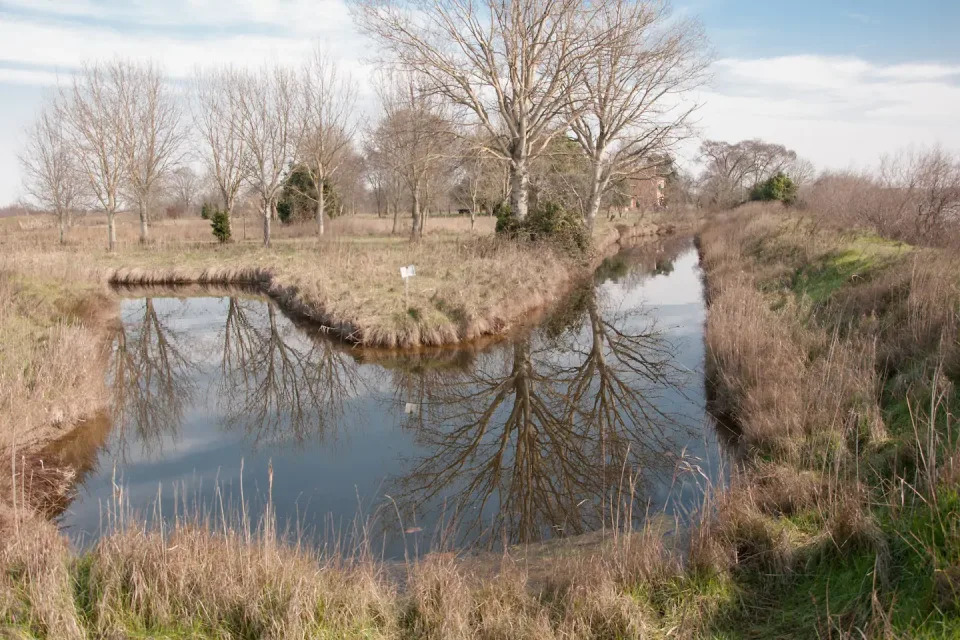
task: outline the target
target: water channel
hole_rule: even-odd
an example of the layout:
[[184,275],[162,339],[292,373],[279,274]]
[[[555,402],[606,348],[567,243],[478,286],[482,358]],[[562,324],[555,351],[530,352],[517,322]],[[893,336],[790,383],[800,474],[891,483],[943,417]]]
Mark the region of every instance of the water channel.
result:
[[491,547],[586,533],[625,519],[637,525],[650,513],[684,514],[699,504],[705,484],[721,479],[726,444],[706,412],[703,368],[705,307],[697,254],[689,238],[670,238],[625,250],[603,262],[591,281],[576,290],[538,325],[491,344],[416,352],[371,352],[330,339],[321,329],[288,319],[272,301],[247,291],[121,291],[122,328],[115,339],[109,375],[113,399],[110,418],[92,422],[59,444],[59,455],[80,461],[81,479],[58,521],[79,547],[91,544],[108,528],[112,511],[132,510],[155,525],[196,514],[256,524],[269,507],[280,529],[316,545],[361,531],[374,549],[390,559],[435,548]]

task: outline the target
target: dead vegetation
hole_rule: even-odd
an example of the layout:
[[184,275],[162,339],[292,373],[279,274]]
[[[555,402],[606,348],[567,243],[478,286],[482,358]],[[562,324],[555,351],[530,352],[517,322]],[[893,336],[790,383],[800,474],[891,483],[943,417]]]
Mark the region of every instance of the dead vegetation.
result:
[[[275,250],[264,249],[247,242],[221,248],[191,243],[196,226],[194,221],[174,221],[154,226],[155,245],[143,249],[134,242],[134,225],[118,224],[120,251],[110,254],[74,230],[67,248],[52,248],[51,229],[10,234],[5,262],[13,270],[80,273],[92,282],[145,285],[200,284],[246,284],[261,287],[290,311],[328,326],[343,339],[368,346],[387,347],[428,346],[455,343],[502,332],[531,312],[555,299],[590,265],[547,243],[531,248],[469,230],[468,219],[429,219],[424,240],[415,244],[388,234],[385,219],[358,216],[349,220],[335,219],[325,240],[294,238],[278,242]],[[620,241],[622,235],[657,232],[657,223],[619,218],[620,232],[611,223],[598,229],[597,243],[600,251]],[[406,293],[398,268],[411,264],[418,269]]]
[[266,522],[256,529],[187,519],[162,534],[127,520],[80,558],[63,549],[50,525],[13,518],[11,541],[0,560],[0,620],[18,632],[47,637],[114,637],[128,635],[182,637],[548,638],[747,637],[946,637],[960,630],[960,609],[957,605],[960,540],[956,432],[960,307],[960,261],[944,252],[907,246],[864,234],[823,228],[779,211],[751,208],[710,223],[700,241],[711,304],[707,329],[709,377],[717,412],[732,417],[743,441],[743,458],[725,490],[714,492],[685,536],[666,536],[656,528],[618,535],[562,557],[547,572],[530,564],[530,557],[514,549],[483,569],[452,554],[435,554],[390,571],[353,545],[319,553],[284,540]]
[[[771,208],[747,207],[709,223],[700,239],[711,304],[707,330],[709,382],[717,412],[733,419],[746,447],[744,464],[727,492],[716,500],[716,517],[708,522],[693,560],[698,567],[725,559],[742,576],[741,585],[753,604],[734,614],[731,624],[778,636],[928,637],[958,626],[957,618],[927,598],[939,575],[954,565],[960,541],[952,524],[959,515],[956,486],[940,461],[955,448],[955,419],[960,403],[956,388],[960,305],[960,260],[944,251],[912,247],[857,231],[845,231]],[[750,620],[750,611],[766,611],[768,618],[762,625]],[[809,633],[798,630],[802,624],[813,625]]]

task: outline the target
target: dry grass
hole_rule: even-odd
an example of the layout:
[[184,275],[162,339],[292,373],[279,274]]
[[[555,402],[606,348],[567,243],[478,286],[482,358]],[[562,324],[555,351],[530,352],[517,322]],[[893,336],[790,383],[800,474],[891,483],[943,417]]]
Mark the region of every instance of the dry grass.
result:
[[403,573],[403,589],[368,554],[321,553],[279,540],[268,519],[253,529],[213,519],[183,519],[163,534],[145,528],[122,509],[111,513],[116,532],[103,536],[93,550],[80,557],[72,555],[52,524],[21,514],[4,531],[7,541],[0,555],[0,626],[33,637],[79,638],[130,637],[459,639],[597,639],[695,636],[709,613],[728,599],[728,592],[679,599],[672,591],[685,588],[681,550],[665,546],[662,532],[622,533],[586,551],[566,553],[563,563],[534,583],[530,567],[519,554],[505,553],[479,573],[453,554],[433,554],[392,569],[389,574]]
[[[472,232],[462,219],[431,219],[424,241],[415,245],[385,232],[392,221],[359,218],[334,221],[329,239],[304,237],[312,228],[282,227],[273,250],[260,249],[253,240],[220,248],[208,242],[205,221],[170,221],[154,226],[154,242],[148,247],[137,246],[134,221],[122,219],[119,228],[121,250],[111,255],[99,248],[104,230],[97,219],[87,219],[75,228],[66,247],[53,244],[54,229],[33,219],[5,219],[0,274],[0,453],[11,471],[0,475],[0,628],[25,635],[56,638],[149,636],[188,637],[539,638],[608,637],[639,634],[662,626],[666,618],[628,592],[645,572],[660,577],[679,571],[679,554],[649,540],[625,535],[564,564],[578,571],[530,575],[528,567],[506,556],[493,572],[472,573],[458,558],[434,555],[407,567],[403,594],[368,555],[324,554],[279,542],[268,520],[258,530],[187,519],[164,533],[147,529],[128,518],[86,555],[75,556],[53,526],[40,516],[58,511],[74,477],[83,471],[69,455],[52,456],[43,446],[66,433],[68,426],[102,406],[104,341],[115,315],[115,301],[104,286],[108,283],[149,284],[215,283],[255,284],[299,314],[331,324],[342,336],[367,344],[395,346],[444,344],[499,333],[553,300],[591,265],[591,257],[569,257],[552,245],[523,246],[489,237],[492,221],[481,219]],[[597,240],[602,250],[626,238],[658,231],[657,224],[619,219],[600,226]],[[412,263],[419,269],[405,306],[397,267]]]
[[[817,636],[926,637],[938,629],[956,629],[956,620],[924,598],[935,583],[935,570],[960,552],[960,534],[942,523],[960,518],[960,504],[943,496],[956,496],[958,486],[942,459],[955,449],[954,417],[960,405],[957,392],[960,314],[960,259],[946,252],[912,248],[860,233],[827,228],[777,209],[753,206],[712,220],[700,237],[711,305],[707,331],[709,380],[717,410],[734,421],[747,448],[743,465],[724,494],[715,497],[714,514],[696,534],[692,566],[739,573],[748,592],[773,617],[756,627],[768,635],[795,635],[798,625],[813,624]],[[733,626],[748,624],[741,612]]]
[[[280,226],[274,249],[262,249],[251,241],[220,247],[199,240],[202,231],[209,238],[206,222],[193,220],[166,221],[155,226],[153,244],[145,249],[135,244],[133,221],[120,223],[121,250],[111,255],[98,247],[102,230],[93,218],[73,230],[69,246],[57,247],[51,229],[22,229],[8,235],[4,243],[7,251],[0,267],[30,273],[79,273],[92,282],[123,284],[252,284],[262,288],[291,311],[329,326],[342,338],[372,347],[406,347],[451,344],[503,332],[533,311],[556,299],[591,264],[548,244],[531,247],[493,238],[491,220],[483,217],[472,231],[467,218],[431,218],[425,239],[417,244],[389,234],[390,221],[370,216],[354,216],[333,220],[330,236],[318,241],[309,226]],[[656,221],[618,220],[622,232],[608,225],[598,231],[598,252],[626,237],[661,230]],[[406,294],[398,269],[409,264],[417,265],[417,273]],[[24,223],[17,219],[6,219],[7,226]]]
[[[45,250],[57,243],[57,227],[53,217],[44,215],[0,218],[0,246],[28,247]],[[361,214],[331,219],[326,224],[326,237],[360,239],[374,237],[392,237],[402,241],[409,237],[411,223],[406,216],[400,217],[394,235],[392,218]],[[210,222],[199,218],[155,220],[151,226],[151,245],[158,248],[176,248],[186,244],[209,245],[217,244],[211,232]],[[442,216],[429,218],[423,234],[427,239],[448,236],[487,236],[493,233],[495,219],[488,216],[477,217],[475,227],[471,228],[469,216]],[[106,219],[103,215],[91,213],[77,219],[67,235],[67,246],[100,250],[106,248]],[[309,222],[288,224],[273,224],[272,238],[281,243],[317,244],[315,224]],[[262,243],[262,219],[257,216],[236,215],[232,222],[233,241],[237,243],[257,246]],[[121,213],[116,217],[117,240],[120,251],[139,246],[139,219],[134,213]]]
[[[743,434],[744,454],[726,489],[712,493],[687,535],[671,536],[658,527],[618,535],[558,556],[546,570],[541,555],[514,549],[483,565],[450,554],[435,554],[390,571],[366,554],[319,553],[282,542],[267,521],[256,530],[187,520],[162,534],[125,523],[80,559],[59,550],[51,537],[41,549],[16,529],[0,570],[8,595],[0,596],[0,621],[22,632],[49,637],[122,637],[128,635],[182,637],[532,638],[769,637],[943,637],[960,632],[960,455],[956,451],[957,382],[960,377],[960,259],[950,254],[899,246],[877,238],[818,227],[779,211],[750,208],[732,217],[714,220],[700,236],[711,306],[707,328],[708,365],[717,404]],[[393,269],[392,261],[414,259],[431,287],[453,296],[433,269],[448,269],[458,279],[489,268],[501,280],[530,259],[485,239],[425,241],[419,248],[372,238],[341,240],[308,249],[230,247],[211,256],[180,248],[175,269],[167,250],[129,250],[116,257],[92,254],[86,267],[99,278],[153,281],[152,271],[203,280],[225,269],[263,279],[270,287],[297,288],[297,300],[335,300],[346,309],[377,308],[374,299],[361,304],[357,284],[342,290],[304,275],[314,255],[343,279]],[[50,254],[21,260],[22,269],[66,270],[64,258]],[[424,307],[434,293],[417,292],[417,304]],[[140,271],[119,264],[134,257]],[[401,573],[401,589],[387,574]],[[465,262],[485,265],[471,273]]]
[[45,457],[39,453],[43,445],[67,433],[82,417],[94,414],[106,399],[104,376],[108,323],[114,312],[114,302],[97,286],[71,283],[46,275],[17,273],[0,268],[0,426],[0,456],[9,463],[7,472],[0,475],[0,504],[14,505],[15,486],[31,508],[48,514],[51,504],[61,500],[72,479],[72,471],[59,465],[44,464]]

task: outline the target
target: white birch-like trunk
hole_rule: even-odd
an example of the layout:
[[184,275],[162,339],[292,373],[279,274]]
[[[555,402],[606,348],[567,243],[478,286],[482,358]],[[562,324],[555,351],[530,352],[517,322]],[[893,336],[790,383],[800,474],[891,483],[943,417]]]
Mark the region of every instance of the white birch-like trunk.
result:
[[145,245],[148,241],[149,233],[147,215],[147,208],[144,202],[140,201],[138,205],[140,224],[140,243]]
[[324,227],[325,205],[325,198],[322,181],[319,181],[316,208],[316,214],[317,232],[318,236],[323,236],[325,231]]
[[521,151],[515,153],[510,165],[510,196],[511,216],[516,219],[522,221],[526,218],[528,212],[529,192],[529,178],[528,159],[525,154]]
[[266,201],[263,206],[263,246],[270,249],[271,243],[271,228],[272,206],[270,202]]
[[107,212],[108,220],[108,250],[111,252],[115,251],[116,245],[115,211],[111,210]]

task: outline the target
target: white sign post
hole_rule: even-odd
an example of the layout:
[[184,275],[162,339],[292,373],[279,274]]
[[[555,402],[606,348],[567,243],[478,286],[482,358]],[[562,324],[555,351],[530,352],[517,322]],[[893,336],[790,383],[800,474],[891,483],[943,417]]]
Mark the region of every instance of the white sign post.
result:
[[405,310],[409,309],[408,297],[409,283],[410,278],[416,275],[416,270],[414,265],[409,265],[400,268],[400,275],[404,282],[405,300]]

